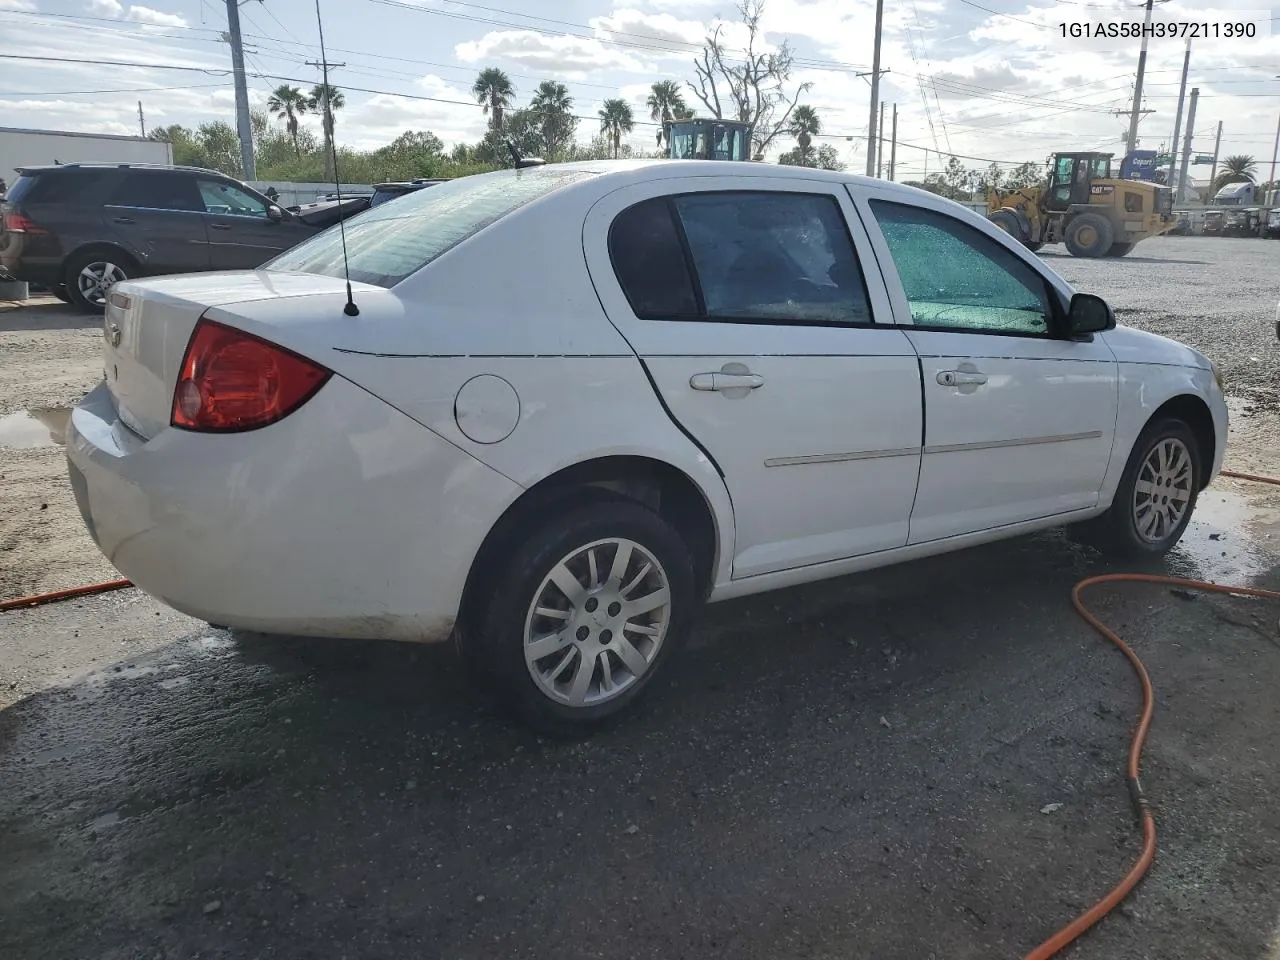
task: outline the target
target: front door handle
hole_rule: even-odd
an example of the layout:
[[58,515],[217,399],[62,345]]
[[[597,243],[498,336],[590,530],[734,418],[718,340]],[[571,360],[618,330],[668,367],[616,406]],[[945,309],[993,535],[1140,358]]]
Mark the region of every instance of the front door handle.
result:
[[986,384],[988,380],[987,375],[979,372],[959,370],[940,371],[936,378],[937,384],[945,386],[978,385]]
[[730,390],[755,389],[761,387],[764,382],[763,377],[757,374],[747,373],[740,373],[711,372],[694,374],[690,379],[690,385],[694,390],[705,391],[726,391]]
[[230,225],[223,224],[219,224],[216,223],[208,225],[210,229],[215,230],[227,231],[231,229]]
[[112,222],[116,224],[135,224],[135,219],[128,217],[117,217],[112,219]]

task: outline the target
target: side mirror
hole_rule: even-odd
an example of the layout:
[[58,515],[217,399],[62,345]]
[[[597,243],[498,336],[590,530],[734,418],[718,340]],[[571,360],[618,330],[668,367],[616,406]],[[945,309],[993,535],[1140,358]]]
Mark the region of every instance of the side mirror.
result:
[[1069,335],[1073,337],[1085,336],[1113,329],[1116,325],[1114,314],[1108,303],[1102,298],[1092,294],[1076,293],[1071,299],[1067,315]]
[[268,207],[267,212],[268,219],[277,222],[283,220],[285,215],[283,209],[278,205],[273,203]]

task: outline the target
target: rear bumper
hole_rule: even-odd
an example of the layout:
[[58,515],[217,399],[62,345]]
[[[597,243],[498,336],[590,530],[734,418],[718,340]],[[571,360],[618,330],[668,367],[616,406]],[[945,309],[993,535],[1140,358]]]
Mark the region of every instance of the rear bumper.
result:
[[490,525],[520,491],[517,485],[350,382],[335,377],[299,411],[277,424],[250,433],[216,436],[165,428],[146,441],[123,426],[105,384],[92,391],[72,413],[66,437],[71,484],[88,529],[105,556],[141,589],[187,615],[235,628],[306,636],[441,641],[450,635],[470,565]]
[[61,272],[62,263],[60,258],[43,258],[7,255],[0,250],[0,272],[6,273],[17,280],[50,288],[62,282]]

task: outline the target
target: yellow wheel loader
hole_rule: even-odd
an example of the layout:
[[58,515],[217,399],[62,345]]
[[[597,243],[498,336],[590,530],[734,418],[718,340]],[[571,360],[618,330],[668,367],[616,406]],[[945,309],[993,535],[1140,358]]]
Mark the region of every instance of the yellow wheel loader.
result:
[[1048,184],[1003,193],[994,189],[988,196],[988,219],[1035,252],[1046,243],[1064,242],[1072,256],[1090,258],[1126,256],[1139,241],[1171,232],[1177,227],[1171,188],[1151,182],[1113,178],[1111,173],[1113,154],[1089,153],[1060,153],[1053,155]]

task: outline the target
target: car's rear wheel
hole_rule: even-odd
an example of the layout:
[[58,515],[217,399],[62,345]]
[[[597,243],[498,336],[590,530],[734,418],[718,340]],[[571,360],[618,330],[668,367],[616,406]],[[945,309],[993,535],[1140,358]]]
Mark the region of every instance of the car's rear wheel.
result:
[[1147,426],[1134,446],[1108,512],[1076,529],[1080,538],[1097,546],[1131,557],[1157,557],[1167,552],[1181,539],[1191,518],[1206,471],[1204,456],[1193,430],[1178,418],[1164,418]]
[[610,499],[587,503],[545,520],[513,547],[485,587],[487,609],[480,611],[478,631],[462,645],[463,656],[480,658],[481,671],[491,680],[504,706],[541,732],[563,737],[587,733],[630,706],[653,685],[684,636],[697,599],[692,557],[681,537],[662,517],[632,500]]
[[64,277],[65,289],[70,303],[84,310],[101,313],[105,311],[107,293],[112,285],[137,275],[137,269],[130,259],[117,251],[105,250],[95,250],[74,255],[67,261]]

